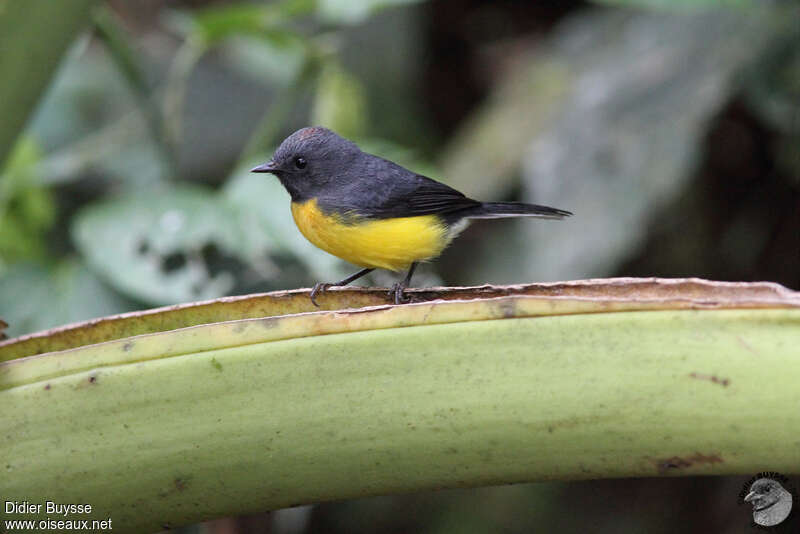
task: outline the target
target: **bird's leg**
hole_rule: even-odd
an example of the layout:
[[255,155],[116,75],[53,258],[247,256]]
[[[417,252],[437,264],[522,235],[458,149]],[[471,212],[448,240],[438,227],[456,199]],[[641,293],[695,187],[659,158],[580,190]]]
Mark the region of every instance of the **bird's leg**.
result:
[[318,294],[322,293],[330,287],[341,286],[345,286],[369,273],[375,269],[372,268],[365,268],[350,276],[344,279],[334,283],[316,283],[310,294],[310,298],[313,304],[317,307],[320,307],[315,300]]
[[418,262],[413,262],[410,267],[406,276],[402,282],[398,282],[393,285],[389,295],[393,295],[395,304],[407,303],[410,300],[404,296],[404,291],[409,285]]

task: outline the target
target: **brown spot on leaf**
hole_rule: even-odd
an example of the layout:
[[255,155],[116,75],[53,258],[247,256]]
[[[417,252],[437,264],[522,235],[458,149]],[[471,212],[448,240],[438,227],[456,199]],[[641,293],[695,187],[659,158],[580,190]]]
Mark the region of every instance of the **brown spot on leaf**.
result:
[[517,308],[515,299],[504,299],[500,301],[498,306],[503,318],[511,318],[515,317]]
[[176,489],[180,492],[184,491],[187,487],[188,483],[187,479],[181,477],[177,477],[174,481],[174,485]]
[[247,324],[245,321],[240,321],[235,324],[233,328],[233,332],[238,334],[243,332],[246,328]]
[[756,356],[759,356],[758,352],[740,336],[736,334],[736,338],[740,345],[742,345],[745,349],[751,353]]
[[44,387],[45,390],[50,390],[51,388],[51,384],[49,383],[47,383]]
[[702,380],[707,380],[713,383],[726,387],[730,384],[730,380],[727,378],[722,378],[715,375],[710,375],[693,372],[688,375],[692,378]]
[[126,341],[128,342],[124,343],[122,348],[124,352],[129,352],[133,347],[135,343],[132,341]]
[[684,469],[703,464],[710,464],[723,463],[723,459],[718,454],[704,455],[698,452],[693,455],[681,457],[675,456],[669,458],[656,460],[656,468],[660,474],[667,474],[677,469]]
[[584,419],[580,419],[576,417],[570,417],[572,418],[560,419],[552,421],[547,425],[547,429],[548,433],[554,433],[556,430],[574,428],[587,421]]
[[97,383],[97,379],[96,375],[90,375],[88,379],[88,382],[92,384],[96,384]]
[[265,317],[260,322],[264,328],[269,329],[275,328],[278,326],[280,319],[277,317]]

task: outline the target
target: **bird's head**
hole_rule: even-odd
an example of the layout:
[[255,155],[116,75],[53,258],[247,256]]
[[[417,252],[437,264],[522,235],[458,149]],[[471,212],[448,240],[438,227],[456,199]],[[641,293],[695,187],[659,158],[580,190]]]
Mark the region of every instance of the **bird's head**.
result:
[[773,505],[780,499],[782,492],[782,488],[777,481],[767,478],[762,478],[755,481],[750,487],[750,491],[744,498],[744,502],[749,502],[753,505],[754,511],[758,511],[763,510]]
[[296,131],[284,140],[268,162],[251,169],[251,172],[262,173],[271,173],[277,176],[292,196],[292,200],[302,200],[314,196],[312,193],[329,182],[339,173],[346,169],[348,163],[361,152],[354,143],[323,127],[308,127]]

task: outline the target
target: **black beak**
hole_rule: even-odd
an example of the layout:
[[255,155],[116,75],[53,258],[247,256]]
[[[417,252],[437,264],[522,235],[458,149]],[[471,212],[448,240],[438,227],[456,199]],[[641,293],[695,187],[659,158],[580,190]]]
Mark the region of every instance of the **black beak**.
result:
[[273,161],[269,161],[261,165],[255,167],[250,170],[250,172],[257,173],[272,173],[276,172],[277,168]]

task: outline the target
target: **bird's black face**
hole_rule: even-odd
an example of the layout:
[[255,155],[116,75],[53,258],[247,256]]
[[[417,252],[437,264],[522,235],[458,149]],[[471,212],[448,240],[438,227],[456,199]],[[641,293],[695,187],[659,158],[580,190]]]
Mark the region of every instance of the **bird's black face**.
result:
[[265,172],[275,174],[290,194],[294,202],[301,202],[314,197],[324,190],[360,151],[355,144],[322,127],[309,127],[297,131],[285,139],[278,148],[269,162],[254,168],[250,172]]

